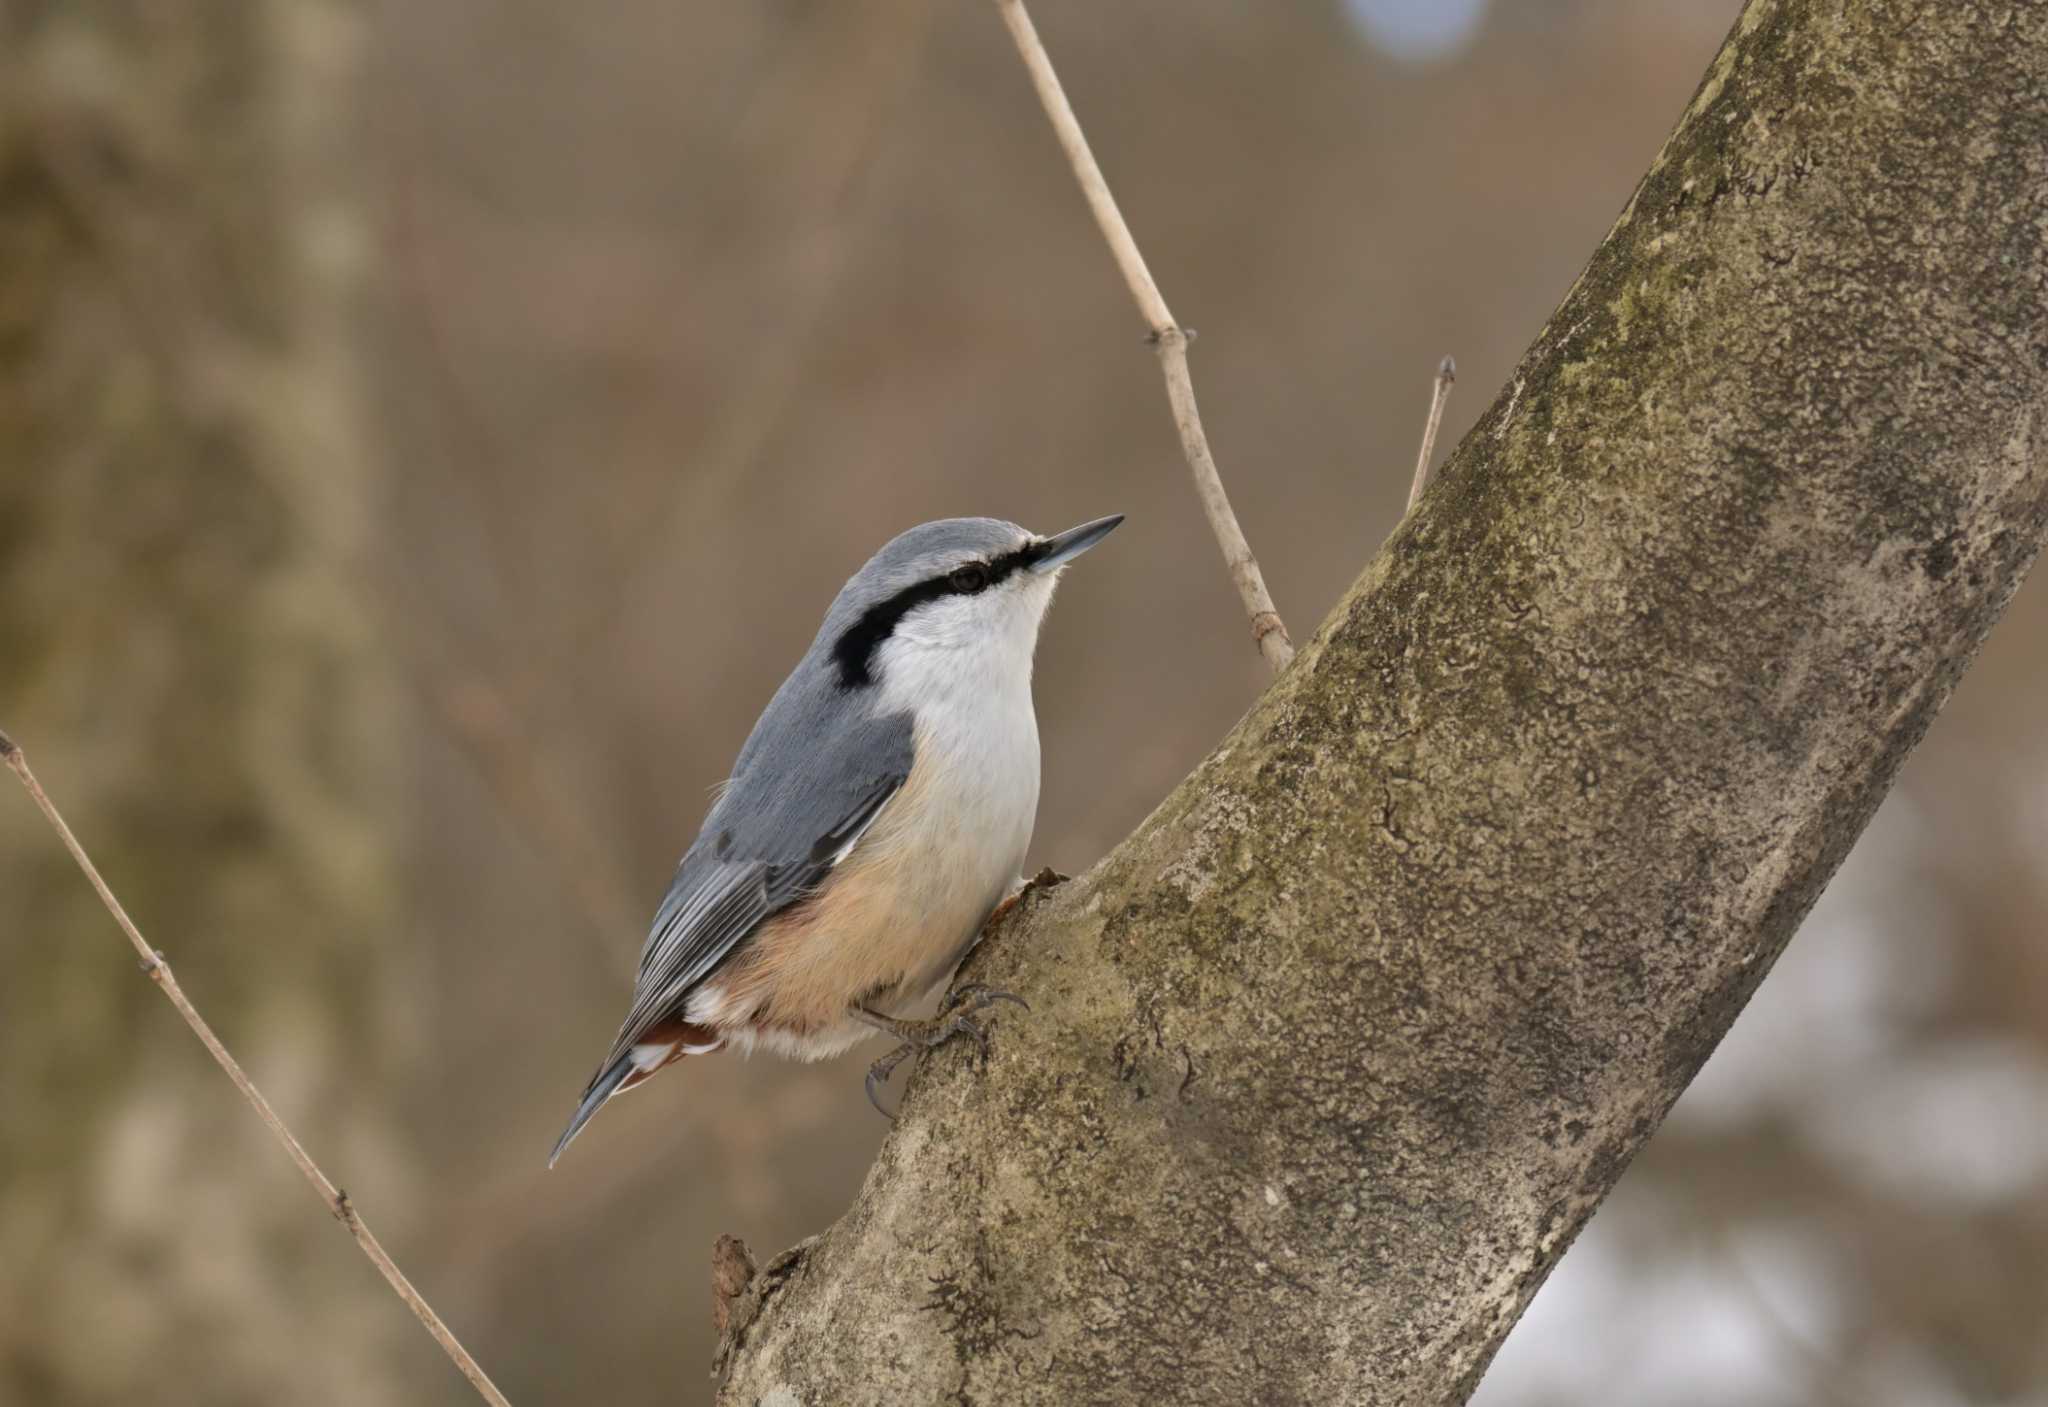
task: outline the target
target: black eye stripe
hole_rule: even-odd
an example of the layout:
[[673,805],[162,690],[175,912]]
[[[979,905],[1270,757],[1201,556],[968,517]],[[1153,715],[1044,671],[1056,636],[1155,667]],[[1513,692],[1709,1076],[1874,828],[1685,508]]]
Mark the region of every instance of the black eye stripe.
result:
[[871,685],[873,657],[903,618],[920,605],[952,595],[975,595],[992,588],[1034,561],[1039,549],[1035,543],[1030,543],[984,562],[967,563],[901,589],[890,597],[871,606],[833,643],[832,656],[842,690]]
[[990,583],[996,585],[1036,559],[1039,549],[1036,544],[1028,544],[992,559],[986,565]]

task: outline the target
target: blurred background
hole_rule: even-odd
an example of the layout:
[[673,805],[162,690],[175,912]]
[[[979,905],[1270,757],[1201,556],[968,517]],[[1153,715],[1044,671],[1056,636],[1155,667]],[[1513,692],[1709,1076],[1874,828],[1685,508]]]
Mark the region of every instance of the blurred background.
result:
[[[544,1156],[621,1012],[646,919],[740,741],[844,578],[895,530],[938,515],[999,514],[1048,532],[1114,510],[1132,521],[1069,578],[1038,658],[1046,785],[1033,861],[1080,871],[1130,829],[1254,699],[1263,675],[1191,494],[1143,333],[989,5],[930,0],[331,3],[327,0],[0,1],[0,712],[183,984],[515,1402],[709,1401],[708,1248],[730,1230],[767,1255],[827,1225],[852,1199],[884,1128],[860,1094],[863,1062],[695,1061],[607,1111],[552,1174]],[[1828,896],[1724,1047],[1540,1296],[1478,1394],[1481,1404],[2048,1404],[2048,677],[2048,579],[2022,594]],[[1304,638],[1397,521],[1437,358],[1459,358],[1444,450],[1487,403],[1625,201],[1735,15],[1736,0],[1140,0],[1116,6],[1040,0],[1038,23],[1174,310],[1201,333],[1194,369],[1215,451],[1283,613]],[[0,1403],[463,1403],[469,1392],[328,1220],[149,984],[22,796],[0,796]]]

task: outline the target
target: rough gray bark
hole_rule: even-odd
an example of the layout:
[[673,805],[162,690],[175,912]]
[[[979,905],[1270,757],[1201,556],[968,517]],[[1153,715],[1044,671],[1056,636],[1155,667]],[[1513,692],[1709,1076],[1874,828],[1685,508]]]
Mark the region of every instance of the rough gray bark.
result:
[[[379,651],[349,571],[373,488],[352,363],[363,237],[346,148],[358,18],[326,0],[152,0],[140,6],[0,3],[0,713],[202,1007],[317,1151],[355,1179],[388,1186],[402,1161],[376,1091],[383,1066],[404,1043],[386,1020],[395,875],[379,815],[390,750]],[[16,793],[0,815],[0,1402],[317,1404],[399,1400],[407,1380],[444,1381],[429,1344],[300,1186],[291,1166],[137,967],[120,934],[34,810]]]
[[971,961],[969,975],[1028,995],[1032,1015],[1003,1022],[984,1073],[958,1049],[932,1059],[854,1209],[768,1279],[723,1391],[726,1404],[1454,1402],[1465,1398],[1532,1294],[1766,973],[2022,578],[2048,522],[2041,422],[2048,374],[2048,10],[2042,4],[1754,0],[1629,207],[1441,480],[1286,673],[1209,760],[1088,876],[1039,895]]

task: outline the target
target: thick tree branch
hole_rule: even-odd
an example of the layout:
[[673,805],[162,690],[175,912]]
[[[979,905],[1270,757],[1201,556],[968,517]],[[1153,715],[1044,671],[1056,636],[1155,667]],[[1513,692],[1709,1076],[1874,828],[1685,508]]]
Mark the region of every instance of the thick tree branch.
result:
[[734,1353],[726,1403],[1446,1403],[1465,1397],[1531,1296],[1767,972],[2016,588],[2048,525],[2048,100],[2048,6],[1753,0],[1634,199],[1444,476],[1254,711],[1125,844],[1082,879],[1038,895],[969,962],[970,975],[1028,995],[1033,1013],[1003,1022],[985,1072],[959,1051],[929,1061],[857,1204],[768,1293]]

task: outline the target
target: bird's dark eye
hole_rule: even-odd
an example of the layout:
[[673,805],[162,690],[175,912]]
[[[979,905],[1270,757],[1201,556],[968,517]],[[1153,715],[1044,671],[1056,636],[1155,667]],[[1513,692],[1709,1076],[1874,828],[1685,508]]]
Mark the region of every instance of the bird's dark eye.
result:
[[969,564],[951,571],[948,581],[954,591],[965,594],[979,593],[989,585],[989,574],[987,568],[979,564]]

